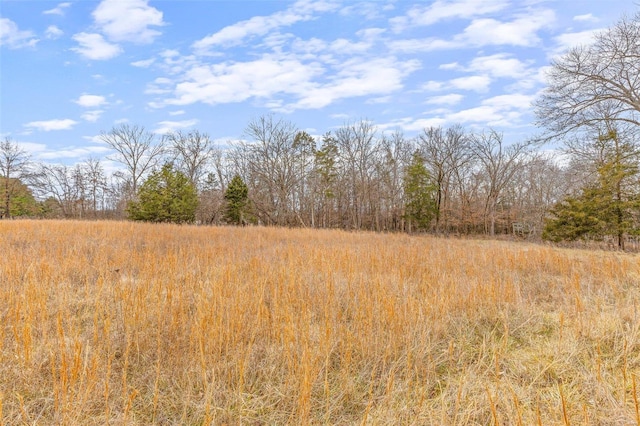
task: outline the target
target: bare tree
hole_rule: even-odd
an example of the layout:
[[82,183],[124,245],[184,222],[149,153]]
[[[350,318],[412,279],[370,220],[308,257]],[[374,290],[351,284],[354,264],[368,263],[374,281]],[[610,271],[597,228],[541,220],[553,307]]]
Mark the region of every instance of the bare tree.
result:
[[299,133],[298,129],[291,122],[283,120],[275,120],[270,116],[263,116],[249,123],[245,132],[250,141],[238,143],[231,154],[235,164],[250,190],[250,196],[260,220],[264,223],[278,225],[301,225],[299,217],[298,191],[302,180],[306,179],[306,171],[299,168],[300,156],[307,154],[302,149],[304,145],[298,144],[296,137]]
[[55,200],[64,218],[69,218],[77,216],[77,212],[79,196],[77,183],[74,179],[74,169],[68,166],[60,165],[41,165],[37,175],[37,180],[35,185],[41,197]]
[[123,176],[130,184],[132,198],[136,196],[139,184],[144,176],[148,172],[159,163],[165,151],[162,142],[156,143],[154,134],[148,132],[142,127],[124,124],[115,127],[108,133],[102,133],[99,138],[117,152],[110,159],[123,165],[125,169]]
[[469,162],[470,152],[469,137],[461,126],[455,125],[445,130],[440,127],[424,129],[418,137],[418,142],[422,155],[425,160],[428,170],[432,174],[436,188],[436,205],[435,224],[436,232],[441,232],[442,221],[447,232],[448,213],[454,174],[457,170]]
[[548,75],[548,86],[536,103],[536,113],[540,123],[551,132],[551,136],[563,135],[596,125],[604,120],[620,121],[640,125],[640,13],[631,18],[625,17],[612,27],[596,35],[593,43],[572,48],[565,55],[554,61]]
[[415,145],[412,140],[406,139],[401,132],[397,131],[388,136],[384,134],[380,141],[380,154],[376,166],[376,175],[379,180],[379,189],[377,194],[378,204],[383,225],[382,230],[403,230],[405,225],[404,212],[405,203],[403,187],[403,181],[407,167],[411,164],[412,155],[415,150]]
[[101,163],[98,159],[89,158],[84,162],[83,167],[84,177],[86,181],[86,185],[88,190],[88,195],[90,196],[91,208],[94,218],[97,218],[99,209],[104,211],[104,199],[107,188],[107,181],[105,173]]
[[20,148],[18,144],[13,142],[10,138],[6,137],[0,144],[0,172],[3,179],[3,189],[4,195],[3,208],[0,212],[0,218],[11,218],[11,212],[10,207],[12,198],[21,180],[29,176],[30,161],[30,157],[24,149]]
[[376,157],[378,150],[376,135],[377,131],[372,122],[365,120],[360,120],[359,122],[344,125],[335,132],[336,145],[338,149],[338,169],[344,180],[345,187],[344,189],[347,212],[344,225],[356,229],[360,229],[366,226],[372,227],[376,225],[376,207],[372,199],[373,182],[375,174]]
[[512,180],[520,161],[528,150],[531,143],[519,143],[505,147],[503,143],[503,135],[493,130],[472,136],[471,149],[481,165],[481,171],[486,179],[484,211],[485,221],[485,228],[491,236],[495,235],[495,228],[498,203],[503,192]]
[[189,178],[190,182],[199,187],[202,179],[205,175],[207,166],[213,158],[216,150],[213,142],[207,134],[195,130],[187,133],[180,131],[170,133],[164,136],[165,141],[168,147],[176,161],[176,167],[181,171]]

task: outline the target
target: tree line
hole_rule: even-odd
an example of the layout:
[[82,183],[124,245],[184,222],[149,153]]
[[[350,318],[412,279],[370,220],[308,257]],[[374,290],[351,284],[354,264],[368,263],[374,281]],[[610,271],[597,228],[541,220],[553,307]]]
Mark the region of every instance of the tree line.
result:
[[[613,239],[621,249],[627,240],[640,234],[640,139],[638,135],[640,107],[640,15],[633,16],[596,35],[592,43],[573,48],[551,63],[547,87],[534,105],[542,134],[526,141],[506,144],[501,133],[491,129],[470,131],[459,125],[427,128],[409,139],[400,132],[382,132],[368,119],[349,123],[316,138],[286,119],[265,115],[249,122],[243,139],[218,147],[208,135],[197,130],[171,133],[160,137],[136,125],[122,124],[99,136],[114,152],[109,158],[121,165],[119,171],[108,176],[100,159],[89,159],[74,166],[34,164],[25,151],[7,137],[0,145],[1,217],[24,216],[79,218],[127,218],[156,221],[245,224],[406,232],[426,231],[441,234],[518,234],[556,241]],[[557,149],[547,152],[550,141]]]
[[[532,143],[505,144],[501,133],[491,130],[473,134],[460,126],[427,128],[415,138],[405,138],[401,132],[383,133],[367,120],[347,124],[316,139],[289,121],[265,115],[248,123],[244,140],[229,143],[226,147],[216,146],[208,135],[198,131],[178,132],[159,137],[139,126],[122,124],[99,136],[115,152],[109,158],[122,165],[118,172],[108,176],[100,160],[93,159],[71,166],[30,163],[26,153],[7,138],[0,147],[0,151],[13,154],[21,160],[3,168],[9,190],[5,190],[5,200],[18,201],[16,184],[26,182],[40,204],[39,215],[46,217],[79,218],[141,218],[145,220],[197,222],[205,224],[236,223],[384,231],[431,231],[445,234],[510,233],[513,222],[527,222],[539,230],[548,209],[564,196],[564,171],[551,156],[535,150]],[[161,212],[163,203],[178,199],[182,191],[189,193],[194,201],[182,207],[191,214],[179,220],[159,215],[157,219],[149,215],[149,211]],[[4,205],[2,216],[22,214],[16,207],[7,209]],[[159,191],[181,182],[164,200]]]

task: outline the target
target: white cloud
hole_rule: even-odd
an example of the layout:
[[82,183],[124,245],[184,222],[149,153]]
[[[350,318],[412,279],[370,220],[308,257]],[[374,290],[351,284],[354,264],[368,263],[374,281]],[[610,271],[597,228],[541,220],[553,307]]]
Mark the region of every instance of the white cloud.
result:
[[76,100],[74,102],[83,107],[89,108],[98,106],[102,105],[106,103],[106,99],[104,96],[94,95],[83,94]]
[[530,110],[534,95],[513,94],[511,95],[498,95],[484,100],[476,106],[453,112],[447,109],[443,109],[429,112],[430,117],[408,117],[377,126],[383,129],[398,128],[407,131],[418,131],[433,126],[440,126],[450,123],[457,123],[475,125],[482,127],[488,126],[493,127],[515,127],[521,124],[523,116]]
[[370,95],[386,95],[403,88],[403,78],[420,68],[419,62],[415,60],[401,62],[393,57],[366,59],[359,58],[347,62],[331,81],[325,84],[315,84],[311,88],[298,93],[299,100],[286,108],[297,109],[314,109],[324,107],[340,99]]
[[26,151],[31,155],[37,158],[38,154],[47,150],[47,148],[46,144],[29,142],[18,142],[19,146]]
[[78,122],[71,119],[52,119],[54,120],[40,121],[36,121],[30,122],[24,125],[25,127],[37,129],[42,131],[63,130],[67,130],[72,128]]
[[79,43],[79,46],[70,49],[89,59],[96,60],[107,60],[117,56],[122,53],[122,49],[116,44],[112,44],[105,41],[102,35],[95,33],[86,33],[82,32],[74,35],[72,38]]
[[199,121],[196,119],[190,119],[192,120],[174,121],[162,121],[157,124],[161,127],[153,131],[153,133],[160,134],[165,134],[173,132],[179,129],[187,128],[195,126]]
[[175,111],[169,112],[169,115],[173,116],[184,115],[186,112],[183,110],[179,110]]
[[403,88],[403,78],[420,68],[420,62],[412,60],[402,62],[392,57],[386,58],[373,58],[369,60],[355,59],[344,64],[342,69],[328,82],[324,84],[313,84],[311,88],[298,93],[300,99],[296,102],[287,106],[285,110],[322,108],[341,99],[371,95],[386,95]]
[[479,92],[486,92],[489,88],[492,79],[485,75],[475,75],[473,76],[462,77],[450,80],[448,85],[453,88],[458,89]]
[[444,105],[455,105],[459,103],[465,96],[458,94],[447,94],[449,95],[435,96],[429,97],[426,102],[427,104]]
[[416,132],[433,127],[443,126],[447,121],[446,119],[437,117],[425,118],[420,118],[406,117],[387,123],[379,124],[376,126],[382,130],[394,130],[398,129],[407,131]]
[[437,0],[426,6],[420,5],[412,7],[405,16],[391,18],[390,22],[394,31],[398,32],[408,27],[432,25],[443,20],[456,18],[465,19],[470,19],[474,17],[496,12],[505,9],[509,4],[509,0],[455,0],[451,1],[445,0]]
[[[109,148],[102,146],[89,146],[77,147],[72,146],[38,154],[39,159],[48,161],[62,159],[84,159],[95,156],[100,157],[111,151]],[[106,162],[101,162],[104,166]]]
[[350,3],[349,5],[344,7],[340,9],[339,13],[344,16],[361,16],[365,18],[370,20],[382,18],[384,14],[380,13],[385,9],[382,7],[380,7],[380,2],[364,1],[362,2]]
[[494,107],[501,110],[513,109],[524,110],[530,108],[535,96],[531,95],[519,94],[510,94],[506,95],[500,95],[489,98],[481,102],[484,105]]
[[256,60],[244,62],[222,62],[209,65],[201,63],[194,64],[173,83],[168,79],[147,84],[147,93],[162,95],[170,88],[174,96],[167,99],[158,98],[147,104],[152,108],[160,108],[171,105],[187,105],[199,102],[212,105],[247,101],[252,100],[258,105],[279,112],[291,112],[298,109],[313,109],[322,108],[339,100],[353,97],[374,96],[368,102],[388,102],[385,96],[403,88],[404,78],[421,67],[418,60],[399,60],[391,55],[378,58],[356,57],[343,61],[332,60],[319,62],[316,58],[324,55],[314,56],[314,60],[304,61],[294,55],[285,54],[273,55],[267,54]]
[[389,103],[392,99],[392,97],[390,96],[384,96],[380,97],[376,97],[369,99],[364,103],[368,104],[378,104]]
[[102,115],[104,111],[102,110],[90,110],[92,111],[87,111],[81,115],[81,118],[87,121],[92,122],[96,122]]
[[261,36],[274,32],[277,28],[287,27],[299,22],[304,22],[314,19],[314,14],[331,11],[337,9],[338,5],[331,1],[323,0],[318,1],[310,0],[299,0],[290,7],[289,9],[266,16],[256,16],[249,19],[226,27],[215,33],[193,43],[192,47],[201,53],[205,53],[209,49],[216,46],[227,47],[241,44],[246,39],[255,36]]
[[45,35],[48,39],[56,39],[60,37],[64,34],[63,31],[56,26],[52,25],[46,28]]
[[350,117],[349,114],[343,113],[336,113],[330,115],[330,118],[344,120],[349,118]]
[[196,65],[184,74],[184,80],[176,85],[174,90],[175,98],[167,100],[165,104],[176,105],[186,105],[198,102],[214,105],[218,104],[244,101],[253,97],[262,98],[268,98],[277,93],[295,93],[302,92],[309,88],[309,82],[312,77],[322,73],[322,68],[318,65],[307,65],[292,59],[285,59],[279,60],[267,56],[258,60],[247,62],[229,62],[210,65]]
[[146,94],[153,94],[158,95],[171,93],[173,89],[169,86],[173,81],[167,78],[160,77],[155,79],[152,83],[148,83],[146,88],[144,92]]
[[421,90],[428,91],[439,91],[444,89],[445,87],[444,83],[435,81],[428,81],[421,86]]
[[94,21],[104,34],[108,36],[111,41],[120,42],[129,42],[143,44],[151,43],[155,38],[161,34],[159,31],[148,28],[151,26],[164,26],[163,13],[157,9],[148,5],[148,0],[103,0],[93,12]]
[[460,70],[462,67],[457,63],[459,62],[452,62],[454,63],[449,63],[440,65],[439,68],[439,69],[446,70]]
[[131,62],[131,65],[135,67],[143,68],[147,68],[152,65],[155,61],[154,57],[149,59],[145,60],[141,60],[133,62]]
[[531,47],[540,44],[541,40],[537,33],[540,29],[548,27],[555,19],[555,13],[550,10],[541,10],[522,15],[511,21],[505,22],[490,18],[475,19],[460,33],[447,40],[438,38],[406,39],[388,41],[389,48],[393,51],[409,53],[449,49],[464,49],[498,45]]
[[595,17],[593,14],[589,13],[590,14],[585,14],[574,16],[573,19],[574,21],[585,22],[598,22],[600,18]]
[[486,73],[494,77],[501,78],[519,78],[529,73],[527,69],[527,64],[518,59],[509,57],[507,54],[494,54],[496,55],[482,56],[474,58],[467,69],[468,72]]
[[578,32],[570,32],[559,35],[554,38],[556,45],[551,53],[552,56],[562,54],[571,48],[583,45],[587,45],[593,43],[596,34],[602,31],[602,29],[594,29]]
[[478,46],[493,45],[534,46],[540,43],[540,39],[537,34],[537,31],[550,25],[555,19],[555,13],[550,10],[542,10],[524,15],[510,22],[503,22],[493,19],[481,19],[475,20],[464,30],[463,34],[456,36],[456,40],[463,42],[469,42]]
[[19,30],[18,26],[14,22],[7,18],[0,18],[0,46],[6,46],[12,49],[15,49],[25,47],[34,47],[38,40],[31,31],[25,31]]
[[44,11],[43,14],[47,14],[64,15],[65,11],[63,10],[71,6],[71,2],[62,2],[64,3],[59,3],[55,8]]

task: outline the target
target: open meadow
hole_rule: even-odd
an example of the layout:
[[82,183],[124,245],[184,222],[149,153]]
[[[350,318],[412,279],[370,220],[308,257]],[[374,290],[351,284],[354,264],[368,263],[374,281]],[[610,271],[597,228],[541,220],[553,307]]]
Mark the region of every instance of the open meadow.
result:
[[127,222],[0,221],[0,419],[2,424],[119,425],[406,424],[615,425],[639,423],[640,363],[640,258],[633,254],[562,249],[524,243],[446,239],[409,235],[255,227],[239,228],[140,224]]

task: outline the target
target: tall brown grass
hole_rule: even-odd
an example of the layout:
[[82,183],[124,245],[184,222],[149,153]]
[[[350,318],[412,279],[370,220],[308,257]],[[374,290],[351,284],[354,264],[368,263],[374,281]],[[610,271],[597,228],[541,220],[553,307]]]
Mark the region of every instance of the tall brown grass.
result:
[[640,264],[636,256],[618,253],[561,249],[520,243],[454,240],[381,234],[263,228],[222,228],[102,222],[1,221],[0,226],[0,419],[2,424],[199,424],[544,424],[637,424],[640,420],[636,384],[640,375]]

